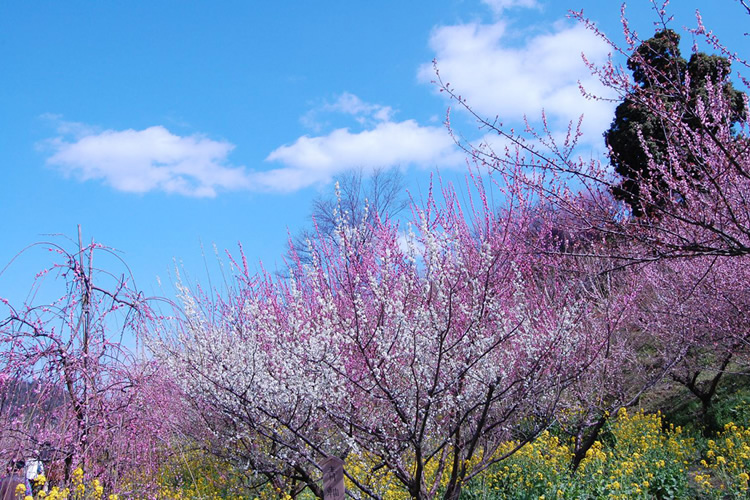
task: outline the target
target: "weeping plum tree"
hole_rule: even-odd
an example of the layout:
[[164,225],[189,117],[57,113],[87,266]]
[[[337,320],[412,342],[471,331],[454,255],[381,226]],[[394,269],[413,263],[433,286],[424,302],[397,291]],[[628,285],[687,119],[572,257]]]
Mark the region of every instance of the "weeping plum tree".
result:
[[97,243],[81,244],[80,231],[78,244],[72,251],[55,242],[36,243],[24,251],[42,250],[56,257],[54,263],[37,274],[26,304],[14,305],[2,298],[5,313],[0,325],[0,393],[4,395],[0,412],[3,459],[23,459],[33,455],[35,449],[43,452],[48,463],[48,476],[53,482],[69,480],[73,467],[82,466],[86,474],[104,481],[108,488],[116,488],[123,474],[151,470],[155,467],[158,437],[166,436],[165,421],[157,413],[166,407],[164,392],[156,389],[161,379],[156,366],[135,354],[127,345],[136,346],[143,329],[153,318],[144,297],[134,289],[126,267],[114,251]]
[[[220,452],[294,494],[307,486],[320,497],[318,464],[328,455],[337,455],[366,469],[364,476],[346,471],[359,496],[379,498],[383,495],[366,479],[385,470],[415,498],[458,498],[463,483],[505,456],[496,454],[499,445],[513,438],[525,442],[551,423],[564,391],[588,371],[599,368],[623,315],[607,313],[616,300],[595,302],[581,287],[582,280],[566,279],[553,253],[540,253],[526,242],[527,210],[522,200],[512,201],[500,211],[491,209],[481,181],[471,189],[478,205],[461,206],[453,189],[443,188],[440,203],[431,195],[423,208],[414,207],[415,217],[404,234],[391,221],[364,220],[355,225],[339,215],[333,240],[322,238],[313,240],[310,263],[292,260],[288,279],[249,275],[245,263],[238,266],[232,291],[221,299],[199,291],[182,289],[185,317],[183,329],[153,342],[159,357],[180,377],[183,393],[196,413],[210,426]],[[556,245],[553,237],[543,231],[545,239]]]

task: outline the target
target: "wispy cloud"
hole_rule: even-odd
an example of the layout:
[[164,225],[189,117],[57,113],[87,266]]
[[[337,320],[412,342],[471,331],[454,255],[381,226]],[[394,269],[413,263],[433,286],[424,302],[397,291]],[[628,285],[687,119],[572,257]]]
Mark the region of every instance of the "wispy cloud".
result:
[[[610,49],[604,42],[580,25],[571,26],[566,23],[557,23],[550,31],[519,41],[517,36],[511,34],[506,21],[501,20],[492,24],[472,23],[440,27],[434,30],[430,40],[442,78],[451,83],[478,113],[491,117],[497,116],[504,122],[519,122],[526,116],[532,120],[538,118],[544,109],[551,127],[563,130],[569,121],[584,115],[584,138],[598,144],[601,140],[601,133],[610,123],[614,107],[612,103],[585,99],[581,94],[579,83],[589,92],[606,96],[597,79],[592,77],[581,56],[583,52],[590,61],[599,63],[606,60]],[[424,64],[418,71],[419,78],[426,83],[436,78],[431,64]],[[494,0],[486,2],[503,8],[532,2]]]
[[538,6],[538,2],[535,0],[482,0],[482,2],[490,7],[496,14],[500,14],[505,10],[513,8],[533,8]]
[[119,191],[138,193],[157,191],[195,197],[214,197],[219,190],[248,189],[251,185],[251,180],[244,168],[227,164],[227,156],[234,147],[230,142],[213,140],[198,134],[187,136],[175,135],[162,126],[154,126],[141,130],[108,130],[98,131],[91,127],[70,122],[61,122],[58,131],[61,135],[47,142],[54,152],[47,160],[48,164],[57,167],[65,174],[83,181],[92,180],[101,181]]
[[354,94],[347,92],[342,92],[334,102],[326,102],[311,109],[301,117],[300,121],[306,127],[318,133],[328,124],[325,120],[326,116],[333,113],[338,114],[350,115],[360,125],[364,126],[369,125],[371,126],[380,122],[390,121],[395,113],[395,111],[392,107],[378,104],[369,103],[364,101]]
[[51,113],[45,113],[40,116],[40,118],[54,128],[59,136],[64,136],[70,138],[78,139],[90,135],[95,135],[102,131],[102,129],[85,123],[65,120],[62,115]]
[[323,106],[326,110],[339,112],[352,115],[356,117],[369,117],[379,121],[388,121],[393,114],[393,110],[390,106],[368,103],[364,101],[357,96],[348,92],[343,92],[334,103]]

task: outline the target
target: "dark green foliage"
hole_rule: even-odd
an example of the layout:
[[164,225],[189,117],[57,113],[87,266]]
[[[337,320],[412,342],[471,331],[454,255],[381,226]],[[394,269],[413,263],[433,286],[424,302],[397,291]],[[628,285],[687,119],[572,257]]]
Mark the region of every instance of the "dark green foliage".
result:
[[[649,159],[653,160],[653,164],[669,168],[667,131],[683,125],[697,131],[702,122],[696,114],[696,105],[700,99],[704,104],[708,95],[707,82],[723,85],[724,96],[730,104],[733,123],[740,119],[744,111],[743,93],[734,89],[728,78],[731,69],[729,61],[724,57],[695,52],[687,62],[681,55],[679,48],[680,35],[666,28],[641,44],[626,63],[638,87],[616,109],[615,116],[610,128],[604,135],[607,144],[611,150],[611,162],[622,179],[620,183],[612,188],[615,197],[628,203],[634,216],[657,216],[659,208],[668,200],[680,199],[680,193],[676,193],[665,184],[658,170],[649,167]],[[664,124],[664,114],[655,113],[653,108],[655,96],[668,109],[677,110],[682,123]]]
[[723,428],[727,423],[731,422],[746,428],[750,427],[750,377],[744,373],[731,373],[742,370],[740,366],[730,365],[730,372],[725,375],[722,384],[720,384],[709,411],[709,420],[712,424],[712,429],[704,429],[701,414],[702,410],[700,401],[682,386],[670,386],[654,391],[649,399],[653,399],[649,407],[662,410],[665,415],[665,419],[671,423],[710,435]]

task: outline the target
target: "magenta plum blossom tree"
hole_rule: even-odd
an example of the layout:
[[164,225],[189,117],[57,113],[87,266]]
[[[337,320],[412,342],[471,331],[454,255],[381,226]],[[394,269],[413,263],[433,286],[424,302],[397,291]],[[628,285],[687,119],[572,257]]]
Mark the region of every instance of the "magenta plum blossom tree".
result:
[[[414,208],[415,217],[405,233],[388,221],[351,223],[339,216],[334,240],[316,238],[311,247],[312,260],[290,262],[289,280],[250,275],[245,264],[237,265],[233,289],[223,297],[182,288],[185,326],[172,335],[154,341],[155,352],[179,377],[183,392],[194,411],[208,424],[223,455],[278,483],[284,477],[292,495],[307,487],[320,496],[319,465],[326,456],[335,455],[367,464],[369,475],[385,469],[415,498],[457,498],[464,483],[504,456],[495,452],[508,439],[529,440],[550,424],[566,389],[604,358],[623,314],[607,314],[614,301],[593,302],[578,278],[562,269],[555,253],[542,254],[526,241],[527,211],[518,199],[499,212],[491,208],[483,186],[479,181],[472,188],[478,206],[461,207],[453,189],[443,188],[441,204],[431,195],[424,208]],[[360,495],[379,499],[383,495],[357,476],[346,472]]]
[[[546,262],[543,273],[535,273],[535,280],[540,279],[575,283],[576,299],[588,304],[600,330],[599,336],[605,341],[605,346],[563,392],[555,416],[555,427],[559,432],[569,435],[572,442],[572,469],[576,469],[608,421],[621,408],[636,404],[640,397],[660,382],[685,355],[684,349],[666,349],[657,357],[651,354],[655,340],[651,332],[642,324],[644,298],[655,289],[647,287],[643,274],[645,265],[634,266],[628,259],[603,259],[597,256],[612,252],[614,243],[607,237],[596,231],[578,229],[569,215],[546,206],[533,208],[534,216],[526,223],[521,238],[532,252],[536,252],[539,263]],[[670,344],[666,341],[671,346],[685,346],[680,342]]]
[[[563,140],[548,129],[544,118],[541,132],[529,125],[520,133],[503,125],[499,117],[488,119],[475,112],[467,100],[437,74],[436,84],[477,121],[481,128],[502,138],[508,146],[503,152],[485,144],[473,145],[454,133],[457,142],[477,165],[501,174],[506,189],[526,199],[536,200],[563,223],[561,233],[602,243],[591,245],[558,245],[556,252],[573,262],[577,259],[595,259],[605,275],[629,267],[640,270],[638,308],[628,325],[629,334],[621,337],[628,345],[620,359],[634,368],[632,372],[623,367],[619,373],[639,373],[637,383],[613,376],[596,383],[598,373],[618,373],[610,369],[590,372],[594,377],[576,387],[577,406],[584,416],[565,423],[577,438],[577,460],[602,427],[611,408],[637,400],[642,391],[667,373],[683,383],[705,404],[710,401],[727,363],[744,357],[748,329],[742,290],[730,276],[743,276],[750,245],[750,209],[747,196],[750,186],[750,141],[748,137],[748,103],[746,94],[731,90],[729,68],[747,71],[748,62],[722,45],[698,18],[691,34],[723,57],[712,71],[700,72],[700,85],[694,85],[689,74],[674,78],[637,36],[622,14],[626,46],[621,48],[579,13],[572,14],[611,45],[613,53],[620,56],[639,72],[637,82],[630,78],[630,71],[612,61],[601,67],[589,66],[607,88],[649,117],[649,122],[658,126],[658,137],[651,137],[646,126],[635,130],[647,164],[641,166],[642,175],[631,172],[626,180],[618,176],[608,162],[577,157],[580,128],[572,124]],[[625,200],[612,197],[625,180],[638,195],[637,210]],[[670,33],[666,4],[656,8],[658,33]],[[736,74],[734,84],[747,92],[748,80]],[[648,147],[654,139],[660,144],[658,156]],[[711,374],[707,384],[697,382],[707,369]],[[696,55],[698,63],[712,56]],[[659,266],[643,266],[658,261]]]
[[157,394],[168,394],[154,388],[161,383],[160,372],[155,365],[136,353],[142,331],[153,318],[146,301],[134,288],[127,268],[114,251],[97,243],[83,245],[80,238],[72,251],[55,242],[36,243],[24,251],[44,250],[55,257],[54,263],[37,274],[27,303],[18,306],[2,298],[5,313],[0,325],[0,391],[4,396],[0,412],[4,458],[29,458],[38,450],[48,462],[48,474],[53,481],[68,480],[74,467],[81,466],[88,475],[104,480],[108,487],[116,487],[125,473],[155,467],[158,438],[166,435],[167,430],[155,413],[165,407],[165,396],[152,400]]

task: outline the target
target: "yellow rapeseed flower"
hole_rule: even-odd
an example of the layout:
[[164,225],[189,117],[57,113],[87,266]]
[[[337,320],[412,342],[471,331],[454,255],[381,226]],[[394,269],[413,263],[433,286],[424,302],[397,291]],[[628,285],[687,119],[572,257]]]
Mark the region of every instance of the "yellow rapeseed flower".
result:
[[81,467],[78,467],[73,471],[72,478],[74,484],[78,484],[82,483],[84,473]]

